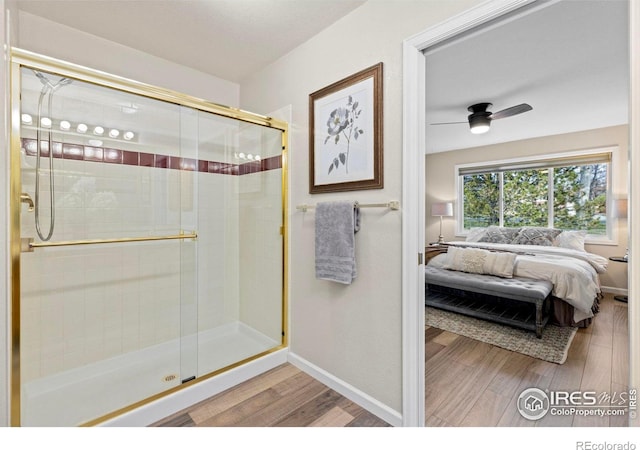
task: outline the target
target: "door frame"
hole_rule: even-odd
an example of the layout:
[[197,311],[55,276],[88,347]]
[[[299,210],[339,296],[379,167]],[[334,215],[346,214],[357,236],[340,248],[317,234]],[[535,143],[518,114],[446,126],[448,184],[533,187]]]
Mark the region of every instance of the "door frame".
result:
[[[403,426],[425,426],[425,417],[424,312],[424,275],[423,256],[425,245],[425,162],[426,125],[425,121],[426,99],[425,85],[426,69],[424,51],[428,48],[523,7],[543,0],[489,0],[407,39],[403,43],[403,198],[402,253],[403,269],[402,273],[403,367]],[[633,183],[640,175],[640,158],[632,158],[632,150],[640,140],[640,58],[631,59],[631,78],[629,132],[629,199],[640,198],[640,183]],[[634,357],[640,349],[640,309],[630,300],[629,308],[630,370],[629,387],[640,387],[640,358]],[[630,16],[630,56],[640,54],[640,4],[629,0]],[[635,209],[630,205],[629,224],[629,251],[631,255],[640,253],[640,240],[632,241],[634,224],[640,223],[640,208]],[[633,294],[640,279],[640,264],[634,264],[631,257],[628,264],[629,297],[633,299]],[[640,418],[630,419],[630,425],[640,425]]]

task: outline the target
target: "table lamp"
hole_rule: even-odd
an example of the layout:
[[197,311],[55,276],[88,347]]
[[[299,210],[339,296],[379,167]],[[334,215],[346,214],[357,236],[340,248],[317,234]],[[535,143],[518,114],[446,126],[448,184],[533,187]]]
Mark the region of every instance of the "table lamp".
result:
[[440,217],[440,229],[438,241],[437,240],[438,244],[444,244],[444,239],[442,233],[442,217],[448,217],[453,216],[453,204],[450,202],[445,202],[441,203],[433,203],[431,210],[431,215]]

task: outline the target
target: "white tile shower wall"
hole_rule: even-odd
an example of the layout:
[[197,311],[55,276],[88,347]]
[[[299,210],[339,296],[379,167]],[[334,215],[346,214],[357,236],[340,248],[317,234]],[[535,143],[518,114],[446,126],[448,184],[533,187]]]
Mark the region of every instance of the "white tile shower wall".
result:
[[[278,341],[281,333],[281,235],[281,171],[275,170],[237,177],[124,165],[54,159],[56,194],[56,226],[53,241],[175,233],[184,228],[198,230],[198,244],[176,241],[41,249],[23,256],[23,372],[25,382],[177,338],[181,335],[180,317],[185,314],[198,316],[198,330],[203,331],[241,320]],[[33,213],[23,212],[23,235],[35,236]],[[34,196],[34,174],[26,172],[24,190]],[[47,202],[48,183],[42,182],[42,201]],[[25,163],[33,168],[36,158],[26,156]],[[277,306],[264,302],[265,298],[277,299]],[[44,229],[48,229],[48,215],[43,214]],[[197,287],[189,283],[197,271]],[[197,265],[190,257],[197,254]]]
[[239,282],[238,267],[238,202],[236,194],[239,177],[211,174],[198,174],[198,293],[198,330],[203,331],[238,320],[238,286]]
[[[181,195],[183,188],[193,184],[193,174],[182,175],[180,171],[114,164],[54,159],[56,216],[55,240],[61,240],[124,237],[141,233],[160,234],[174,234],[183,227],[181,203],[188,203],[190,192]],[[49,216],[49,194],[48,171],[43,169],[40,181],[41,185],[40,199],[44,207],[41,214],[44,231],[48,230]],[[23,190],[35,198],[34,176],[25,172]],[[34,220],[24,220],[23,235],[35,235]],[[35,168],[35,157],[26,156],[26,162]]]
[[[63,370],[176,338],[179,334],[179,302],[180,298],[179,267],[172,261],[180,261],[179,242],[161,244],[167,248],[150,251],[150,247],[157,244],[132,244],[131,248],[121,249],[84,250],[83,254],[72,257],[60,257],[53,254],[42,261],[42,266],[50,267],[48,275],[32,276],[26,271],[24,279],[31,278],[36,283],[25,282],[23,297],[23,352],[25,363],[25,380]],[[128,259],[136,259],[136,263],[128,265],[124,262]],[[26,257],[24,267],[31,267]],[[33,364],[34,373],[26,369]],[[51,252],[68,253],[61,249]]]
[[[180,335],[181,263],[181,245],[179,241],[157,242],[40,249],[33,253],[23,253],[22,371],[25,382],[176,338]],[[169,175],[170,170],[65,160],[54,160],[56,175],[56,228],[52,240],[66,240],[176,233],[180,228],[180,208],[168,212],[169,198],[183,183]],[[25,236],[35,236],[33,213],[23,212],[23,232]],[[24,190],[34,196],[34,187],[26,176]],[[48,229],[48,216],[44,215],[44,230]]]
[[240,241],[241,269],[240,292],[240,321],[276,341],[281,341],[282,323],[282,269],[283,265],[281,228],[282,222],[282,170],[271,170],[240,176],[240,228],[242,237]]

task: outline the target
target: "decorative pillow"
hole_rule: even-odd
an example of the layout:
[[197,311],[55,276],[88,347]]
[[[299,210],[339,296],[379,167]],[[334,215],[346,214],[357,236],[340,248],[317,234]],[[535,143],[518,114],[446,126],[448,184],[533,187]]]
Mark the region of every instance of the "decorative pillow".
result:
[[477,242],[484,242],[506,244],[512,243],[518,234],[521,228],[514,228],[494,226],[488,226],[484,234]]
[[503,252],[492,252],[484,249],[466,248],[458,248],[450,246],[448,249],[446,261],[442,264],[442,268],[452,270],[473,273],[494,275],[505,278],[512,278],[515,261],[517,255],[513,253]]
[[554,246],[554,239],[563,231],[558,229],[542,227],[522,227],[517,236],[513,239],[512,244],[527,245]]
[[585,230],[571,231],[566,230],[561,232],[555,239],[554,243],[556,246],[571,249],[586,252],[584,245],[587,233]]
[[470,242],[478,242],[484,235],[486,231],[486,227],[472,227],[468,233],[467,233],[465,241]]

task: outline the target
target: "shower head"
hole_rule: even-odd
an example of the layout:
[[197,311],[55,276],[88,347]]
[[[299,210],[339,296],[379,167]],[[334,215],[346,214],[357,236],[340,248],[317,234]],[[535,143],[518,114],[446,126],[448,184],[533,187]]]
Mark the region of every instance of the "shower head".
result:
[[44,86],[44,89],[50,89],[54,91],[66,85],[70,84],[73,80],[65,77],[60,79],[56,84],[53,84],[45,75],[38,71],[34,70],[34,73]]
[[35,70],[33,71],[36,76],[41,82],[44,86],[52,89],[54,87],[47,77],[40,72]]
[[57,90],[58,89],[71,83],[72,83],[73,80],[65,77],[65,78],[60,79],[53,87],[53,91]]

